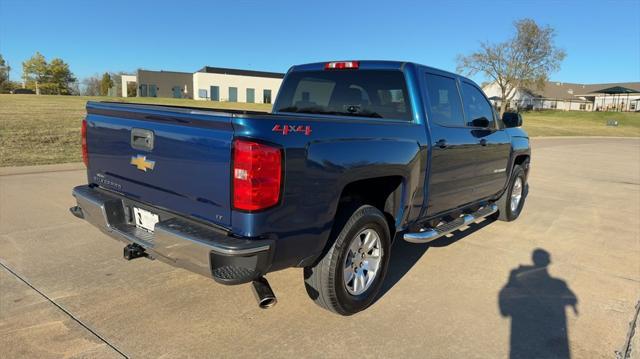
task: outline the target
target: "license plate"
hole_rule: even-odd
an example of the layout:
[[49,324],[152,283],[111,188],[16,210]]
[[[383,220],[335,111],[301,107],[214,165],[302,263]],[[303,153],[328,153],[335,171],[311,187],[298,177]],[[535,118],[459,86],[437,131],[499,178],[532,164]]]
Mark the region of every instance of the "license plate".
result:
[[155,225],[159,220],[158,215],[143,209],[135,207],[133,209],[134,215],[134,219],[137,227],[152,232],[154,231]]

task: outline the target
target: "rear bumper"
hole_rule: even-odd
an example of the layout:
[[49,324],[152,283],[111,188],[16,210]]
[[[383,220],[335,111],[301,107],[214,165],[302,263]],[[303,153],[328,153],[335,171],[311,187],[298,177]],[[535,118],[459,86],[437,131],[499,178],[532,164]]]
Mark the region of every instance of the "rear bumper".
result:
[[[229,232],[211,225],[205,225],[171,213],[95,187],[85,186],[74,187],[72,194],[76,199],[79,209],[71,210],[75,215],[84,219],[111,237],[129,244],[134,243],[143,247],[150,257],[181,268],[209,277],[223,284],[237,284],[249,282],[267,273],[273,260],[274,241],[263,239],[249,239],[234,237]],[[160,221],[156,224],[153,234],[137,227],[133,223],[131,214],[133,205],[158,214]]]

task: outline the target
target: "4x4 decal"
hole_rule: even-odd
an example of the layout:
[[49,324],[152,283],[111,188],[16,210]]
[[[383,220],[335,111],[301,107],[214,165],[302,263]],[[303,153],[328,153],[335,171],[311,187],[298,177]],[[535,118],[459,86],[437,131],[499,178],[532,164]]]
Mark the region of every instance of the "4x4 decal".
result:
[[311,126],[307,125],[283,125],[277,124],[273,127],[272,131],[275,132],[280,132],[284,135],[288,135],[290,133],[303,133],[307,136],[309,136],[310,135],[312,131]]

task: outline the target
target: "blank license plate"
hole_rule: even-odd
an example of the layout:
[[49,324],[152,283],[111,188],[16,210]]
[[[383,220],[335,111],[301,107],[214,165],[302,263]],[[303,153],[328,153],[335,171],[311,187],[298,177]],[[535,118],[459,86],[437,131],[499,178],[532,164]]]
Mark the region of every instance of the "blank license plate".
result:
[[155,225],[159,220],[158,215],[143,209],[135,207],[133,209],[134,213],[135,221],[137,227],[144,229],[150,232],[154,232]]

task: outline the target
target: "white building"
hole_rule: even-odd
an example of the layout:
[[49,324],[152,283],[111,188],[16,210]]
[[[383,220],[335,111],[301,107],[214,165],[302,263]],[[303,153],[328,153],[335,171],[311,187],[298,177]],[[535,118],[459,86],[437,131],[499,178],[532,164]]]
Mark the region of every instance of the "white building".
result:
[[[517,89],[508,107],[516,109],[549,109],[585,111],[638,111],[640,95],[640,82],[592,84],[582,84],[547,81],[542,90]],[[500,87],[494,82],[483,87],[484,92],[496,105],[500,105],[501,99]]]
[[132,83],[136,83],[137,81],[137,76],[135,75],[121,75],[121,89],[122,97],[128,97],[128,93],[127,89],[129,84]]
[[272,103],[281,85],[284,74],[278,73],[244,70],[209,67],[208,66],[193,74],[194,99],[199,100],[206,100],[230,102],[261,103]]

